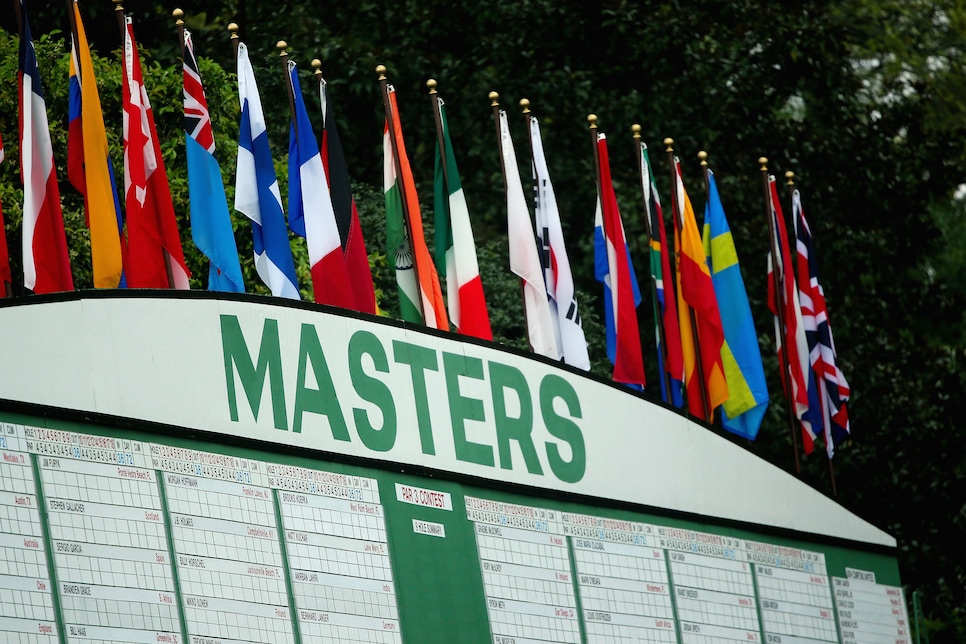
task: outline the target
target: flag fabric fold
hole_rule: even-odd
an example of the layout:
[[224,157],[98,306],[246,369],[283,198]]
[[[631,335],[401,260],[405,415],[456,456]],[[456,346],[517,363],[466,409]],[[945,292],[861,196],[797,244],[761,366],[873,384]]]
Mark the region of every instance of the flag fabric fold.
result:
[[[641,182],[646,214],[650,222],[649,261],[652,281],[655,287],[656,299],[654,303],[656,343],[659,367],[659,373],[667,373],[670,392],[664,378],[660,378],[662,400],[682,409],[684,404],[683,393],[684,363],[683,359],[677,302],[673,292],[673,284],[669,256],[671,250],[668,245],[663,211],[654,180],[646,144],[640,141],[641,166]],[[669,298],[666,287],[668,283],[672,285],[672,292]]]
[[[0,204],[0,297],[9,297],[12,293],[12,274],[9,262],[9,253],[6,236],[5,223],[2,211],[2,204]],[[2,139],[0,139],[0,164],[4,161],[5,156]]]
[[322,79],[319,85],[323,127],[321,152],[342,249],[357,310],[365,313],[376,314],[375,293],[368,256],[355,202],[352,195],[350,179],[337,126],[328,97],[327,83]]
[[85,217],[90,231],[93,280],[95,288],[115,288],[123,285],[122,219],[113,166],[109,157],[108,143],[89,45],[77,2],[72,2],[73,24],[76,32],[72,34],[69,76],[68,178],[70,182],[84,197]]
[[[675,159],[676,194],[680,212],[680,220],[675,217],[675,233],[678,265],[679,305],[679,322],[681,326],[682,347],[685,369],[685,381],[689,412],[696,416],[705,417],[702,401],[701,387],[698,378],[702,378],[708,398],[709,410],[713,410],[728,400],[729,392],[721,357],[724,334],[715,291],[693,209],[684,185],[679,161]],[[695,329],[691,324],[690,311],[694,312]],[[698,366],[698,354],[702,363]]]
[[595,276],[604,286],[604,303],[607,353],[614,367],[612,377],[614,381],[643,388],[645,381],[639,326],[636,309],[642,299],[626,241],[622,222],[612,182],[605,134],[599,132],[596,144],[599,162],[599,196],[595,218],[594,244],[595,254]]
[[440,147],[436,146],[434,173],[434,211],[436,264],[447,280],[447,301],[450,320],[460,333],[488,340],[493,339],[477,258],[476,247],[471,227],[467,204],[461,183],[450,136],[444,101],[437,96],[445,159]]
[[718,302],[724,336],[721,355],[729,396],[723,404],[722,423],[725,429],[750,440],[756,438],[768,404],[768,395],[760,349],[749,302],[741,273],[736,249],[720,198],[713,173],[708,170],[708,201],[706,205],[703,233],[704,248]]
[[142,67],[135,38],[132,19],[125,17],[123,96],[123,116],[125,179],[125,200],[128,244],[126,275],[128,286],[135,288],[167,288],[188,289],[190,273],[185,263],[180,237],[152,110],[143,82]]
[[294,113],[290,128],[288,170],[289,226],[292,231],[306,239],[310,263],[315,302],[355,310],[356,306],[339,234],[319,147],[305,107],[295,62],[290,60],[288,64],[288,78],[294,103]]
[[24,190],[22,238],[24,286],[37,294],[73,290],[73,284],[57,179],[44,96],[24,1],[20,0],[21,28],[18,75],[19,123],[21,174]]
[[542,268],[535,241],[534,231],[523,190],[512,140],[510,136],[507,115],[504,110],[500,110],[499,115],[501,139],[501,151],[506,192],[510,270],[522,280],[525,313],[529,345],[533,352],[555,360],[559,359],[547,291]]
[[590,370],[590,363],[587,344],[582,326],[571,268],[564,241],[560,215],[544,151],[539,123],[536,117],[529,116],[535,206],[534,213],[537,241],[546,284],[558,351],[561,360],[580,369]]
[[241,110],[237,156],[234,208],[250,219],[252,228],[254,261],[257,274],[273,296],[301,300],[285,216],[267,134],[265,118],[246,44],[239,42],[236,59],[239,101]]
[[776,351],[779,362],[782,385],[790,405],[800,423],[805,454],[810,454],[814,448],[814,441],[817,435],[812,417],[814,405],[810,405],[808,387],[810,371],[808,361],[808,351],[798,291],[795,282],[786,226],[777,191],[775,178],[770,175],[769,180],[771,243],[768,256],[768,305],[774,316],[776,340]]
[[384,131],[384,182],[387,222],[387,256],[394,258],[401,316],[404,320],[422,323],[431,328],[449,330],[449,323],[437,272],[426,243],[417,192],[403,138],[394,88],[387,86],[389,109]]
[[828,458],[832,458],[837,447],[850,437],[850,427],[847,406],[851,393],[851,388],[837,363],[837,357],[830,324],[824,291],[819,280],[817,259],[810,229],[806,220],[799,190],[794,190],[792,197],[792,215],[795,228],[799,295],[804,329],[809,352],[809,361],[815,375],[821,412],[822,431]]
[[244,293],[245,289],[221,172],[214,155],[215,145],[209,111],[190,33],[184,29],[183,87],[190,218],[192,237],[195,244],[209,260],[208,290]]

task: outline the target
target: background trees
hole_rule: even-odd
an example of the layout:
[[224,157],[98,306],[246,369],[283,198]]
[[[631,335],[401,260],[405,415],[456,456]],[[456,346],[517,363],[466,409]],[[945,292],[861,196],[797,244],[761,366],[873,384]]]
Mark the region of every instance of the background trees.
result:
[[[223,172],[232,183],[237,110],[226,24],[234,19],[250,47],[267,108],[283,186],[287,115],[284,109],[282,75],[273,43],[284,38],[301,67],[310,105],[314,91],[308,61],[319,56],[332,90],[377,281],[385,288],[379,305],[391,313],[394,305],[382,241],[381,144],[383,114],[373,67],[384,63],[397,89],[409,151],[428,207],[435,140],[424,80],[436,77],[447,109],[480,252],[482,274],[499,340],[519,346],[524,342],[516,286],[508,274],[500,165],[487,92],[499,90],[519,145],[525,145],[517,100],[527,96],[540,118],[584,311],[595,369],[608,374],[596,319],[598,286],[592,279],[593,163],[585,116],[594,111],[610,140],[616,185],[636,265],[643,277],[645,240],[629,128],[638,121],[658,161],[665,135],[674,138],[696,206],[703,200],[695,153],[708,150],[736,241],[769,374],[773,402],[759,440],[747,448],[789,469],[792,458],[772,352],[772,323],[764,302],[767,224],[762,212],[756,158],[767,155],[776,174],[795,171],[809,213],[843,369],[852,383],[854,441],[835,458],[841,502],[899,537],[903,577],[909,588],[923,590],[933,641],[966,641],[966,433],[960,421],[964,383],[966,287],[966,135],[966,8],[952,0],[799,0],[767,4],[745,0],[698,2],[498,0],[483,4],[452,0],[326,2],[194,0],[183,4],[202,64]],[[147,77],[179,213],[187,215],[178,52],[169,6],[132,3],[141,44],[149,48]],[[64,182],[66,91],[65,15],[62,9],[29,7],[34,34],[49,34],[38,45],[51,117],[77,285],[90,285],[89,255],[79,196]],[[0,131],[5,137],[8,161],[0,167],[0,187],[11,248],[19,247],[19,183],[16,159],[16,26],[8,15],[0,39]],[[120,167],[119,42],[112,6],[82,6],[93,45],[103,56],[96,64],[116,167]],[[821,456],[806,460],[803,478],[827,490],[826,464]],[[183,225],[190,266],[198,280],[207,272]],[[250,258],[247,223],[238,217],[236,230],[242,258]],[[258,290],[249,259],[243,265],[250,290]],[[667,195],[666,173],[658,171],[659,188]],[[645,298],[641,320],[650,320],[650,304]],[[653,339],[645,322],[645,352]],[[650,351],[648,375],[657,377]]]

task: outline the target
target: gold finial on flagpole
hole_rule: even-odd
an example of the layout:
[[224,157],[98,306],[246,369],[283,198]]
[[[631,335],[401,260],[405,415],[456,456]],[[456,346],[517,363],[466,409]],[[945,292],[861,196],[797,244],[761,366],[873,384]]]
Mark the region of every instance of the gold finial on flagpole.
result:
[[499,93],[495,91],[490,91],[488,97],[491,101],[491,107],[499,107]]
[[663,140],[663,143],[666,147],[666,152],[673,152],[673,147],[674,141],[672,138],[668,137]]
[[122,15],[124,11],[124,7],[122,5],[123,0],[112,0],[115,5],[115,11],[121,13]]
[[767,169],[768,159],[765,157],[759,157],[758,162],[760,166],[760,171],[765,172],[767,172],[768,168]]
[[702,168],[708,168],[708,153],[702,150],[698,152],[697,156],[700,162]]
[[784,175],[786,180],[786,185],[791,189],[796,185],[794,180],[795,174],[793,171],[786,171]]
[[642,128],[640,124],[632,124],[631,128],[633,135],[633,137],[636,141],[640,141],[642,137],[641,132]]
[[183,16],[184,18],[184,12],[181,8],[177,8],[172,11],[172,15],[176,20],[176,26],[183,27],[184,25]]
[[230,34],[230,40],[235,41],[239,39],[238,33],[239,29],[239,24],[232,22],[227,25],[227,29]]
[[531,114],[530,105],[530,101],[526,98],[522,98],[519,103],[521,107],[524,114]]
[[437,84],[438,86],[436,79],[431,78],[426,81],[426,85],[429,91],[429,94],[432,95],[437,94]]
[[288,57],[287,46],[288,48],[287,41],[281,40],[277,42],[276,47],[279,51],[279,56],[285,61]]
[[314,73],[316,77],[320,77],[322,74],[321,69],[322,63],[320,59],[314,58],[311,62],[311,67],[315,70]]
[[375,69],[375,71],[378,75],[378,80],[381,81],[387,80],[386,74],[387,70],[386,66],[379,64]]
[[597,115],[592,113],[587,116],[587,120],[589,124],[589,129],[594,130],[598,129],[597,123],[598,119]]

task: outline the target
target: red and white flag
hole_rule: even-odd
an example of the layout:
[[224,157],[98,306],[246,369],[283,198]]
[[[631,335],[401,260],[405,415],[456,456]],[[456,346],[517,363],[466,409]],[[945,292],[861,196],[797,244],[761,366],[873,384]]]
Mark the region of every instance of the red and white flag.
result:
[[190,273],[186,267],[181,241],[150,103],[144,87],[141,64],[134,35],[132,20],[127,16],[124,43],[123,116],[125,195],[127,233],[127,253],[125,271],[128,286],[132,288],[167,288],[188,289]]
[[[0,297],[6,297],[12,294],[12,275],[9,263],[9,253],[6,239],[5,226],[2,211],[2,205],[0,205]],[[4,161],[5,155],[2,140],[0,138],[0,162]]]

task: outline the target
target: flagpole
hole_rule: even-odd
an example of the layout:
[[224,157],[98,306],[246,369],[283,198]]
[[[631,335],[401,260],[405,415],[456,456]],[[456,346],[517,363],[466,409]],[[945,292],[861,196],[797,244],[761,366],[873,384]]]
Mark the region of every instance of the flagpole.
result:
[[238,35],[239,25],[234,22],[228,23],[227,29],[230,34],[230,40],[233,50],[236,66],[236,72],[237,70],[237,61],[239,44],[240,40]]
[[[389,132],[389,137],[393,155],[394,168],[396,173],[397,181],[402,189],[402,172],[398,147],[397,134],[390,100],[385,66],[380,64],[375,69],[380,85]],[[417,297],[420,314],[425,325],[426,317],[423,303],[422,284],[420,280],[418,264],[415,260],[415,254],[414,239],[411,225],[408,201],[400,188],[400,199],[404,214],[403,218],[405,229],[413,256],[413,269],[418,289]],[[420,212],[415,215],[421,217]]]
[[294,131],[297,142],[299,135],[295,107],[294,93],[295,89],[292,84],[291,76],[288,65],[289,61],[287,49],[288,46],[286,41],[281,40],[277,42],[276,47],[279,51],[279,55],[282,62],[283,74],[289,102],[292,127]]
[[126,39],[125,16],[124,9],[122,5],[123,0],[112,0],[115,5],[115,13],[122,38],[122,63],[124,58],[124,44]]
[[507,171],[503,154],[502,136],[502,132],[500,124],[500,112],[499,95],[496,91],[492,91],[487,95],[491,102],[491,109],[494,116],[497,139],[500,151],[500,159],[502,174],[504,182],[504,193],[507,194],[507,184],[506,173]]
[[[695,349],[695,373],[697,377],[701,399],[701,404],[705,422],[711,424],[711,411],[709,407],[709,398],[703,368],[703,364],[699,339],[696,316],[692,307],[685,301],[688,311],[691,327],[692,342]],[[669,166],[671,182],[671,199],[672,211],[676,227],[683,233],[683,204],[679,203],[677,191],[678,179],[676,165],[676,159],[673,148],[673,139],[665,138],[663,142],[665,144]],[[680,268],[680,261],[681,249],[676,247],[675,251],[676,259],[676,267]],[[677,279],[680,280],[680,273]]]
[[434,79],[428,79],[426,83],[429,90],[429,94],[432,106],[434,120],[438,145],[440,154],[443,176],[446,187],[446,194],[450,193],[448,174],[447,159],[443,134],[442,120],[439,103],[440,98],[437,92],[437,81]]
[[[663,367],[660,374],[664,385],[664,390],[667,394],[669,403],[671,400],[671,384],[667,369],[668,359],[668,347],[664,325],[663,314],[658,299],[656,285],[652,276],[650,287],[655,315]],[[638,171],[638,176],[643,178],[644,172],[644,162],[642,154],[642,148],[641,125],[634,123],[631,127],[635,143]],[[641,187],[642,199],[644,203],[645,219],[646,227],[649,239],[654,239],[655,234],[652,223],[650,205],[642,182]],[[671,283],[670,276],[661,276],[667,283]],[[648,253],[652,252],[649,244]],[[665,297],[667,297],[667,289],[665,289]],[[667,252],[667,249],[662,249],[662,252]]]
[[[824,394],[826,385],[822,376],[821,382],[817,383],[820,389],[820,404],[823,410],[822,416],[824,432],[823,439],[828,442],[831,438],[828,424],[830,421],[826,412],[828,403],[828,400]],[[832,458],[827,458],[831,488],[833,497],[837,497],[837,487],[834,466]],[[785,174],[786,184],[790,197],[794,195],[795,189],[794,172],[786,170]],[[795,226],[796,222],[793,221],[793,230],[796,230]],[[828,445],[826,445],[826,455],[828,455]],[[815,374],[816,378],[820,378],[819,374]],[[792,216],[794,217],[794,209],[792,209]]]
[[[77,0],[67,0],[69,25],[72,41],[72,52],[79,39],[75,17],[74,6]],[[83,84],[83,76],[80,69],[79,70],[80,65],[75,63],[75,73],[80,81]]]
[[[509,203],[509,200],[506,162],[503,152],[503,143],[500,114],[499,94],[495,91],[492,91],[487,95],[491,102],[491,109],[494,117],[496,133],[500,154],[499,154],[504,185],[504,193]],[[524,278],[519,279],[521,298],[524,303],[524,319],[527,332],[528,347],[533,353],[533,346],[530,340],[530,328],[528,312],[526,304],[526,286]],[[518,173],[518,168],[514,167],[510,170]],[[527,214],[529,219],[529,208]],[[511,259],[511,269],[512,267],[512,257]]]
[[[780,366],[781,382],[785,391],[788,404],[789,425],[794,449],[794,461],[797,474],[801,473],[798,438],[796,430],[797,420],[792,396],[790,375],[790,364],[788,359],[787,322],[781,301],[775,301],[782,341],[781,362]],[[782,285],[779,278],[778,265],[782,260],[775,241],[777,236],[776,228],[774,220],[767,164],[769,159],[760,156],[759,161],[762,181],[765,213],[767,217],[770,236],[770,244],[773,264],[772,271],[773,287],[777,298],[782,299]]]
[[[533,139],[531,133],[531,120],[533,117],[530,108],[531,103],[528,98],[524,98],[519,101],[525,119],[528,145],[530,152],[533,195],[535,212],[535,220],[536,216],[537,201],[539,198],[539,184],[540,178],[536,173],[536,166],[534,160],[534,154]],[[545,239],[544,242],[549,245],[549,241]],[[541,257],[543,257],[543,249],[541,249]]]
[[185,49],[185,24],[183,20],[184,12],[179,8],[173,9],[172,16],[175,18],[176,22],[175,22],[177,30],[182,60],[182,65],[184,65]]

